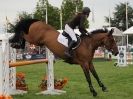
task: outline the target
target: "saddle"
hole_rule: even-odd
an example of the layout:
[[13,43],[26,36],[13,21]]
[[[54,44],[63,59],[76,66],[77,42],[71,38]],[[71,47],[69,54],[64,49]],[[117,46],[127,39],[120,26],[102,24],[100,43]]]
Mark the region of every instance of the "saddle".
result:
[[[77,41],[77,42],[73,44],[72,50],[76,49],[80,44],[81,43],[81,39],[79,35],[77,34],[76,33]],[[68,46],[72,40],[72,39],[64,30],[62,34],[62,35],[68,39]]]

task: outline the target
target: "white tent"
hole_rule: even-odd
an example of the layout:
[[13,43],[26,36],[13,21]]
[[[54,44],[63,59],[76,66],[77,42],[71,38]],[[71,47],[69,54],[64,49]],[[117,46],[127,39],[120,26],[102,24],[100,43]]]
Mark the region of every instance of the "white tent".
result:
[[133,26],[123,32],[123,34],[128,35],[133,34]]
[[131,27],[123,32],[123,34],[127,35],[127,47],[129,44],[128,39],[128,35],[133,35],[133,26],[131,26]]

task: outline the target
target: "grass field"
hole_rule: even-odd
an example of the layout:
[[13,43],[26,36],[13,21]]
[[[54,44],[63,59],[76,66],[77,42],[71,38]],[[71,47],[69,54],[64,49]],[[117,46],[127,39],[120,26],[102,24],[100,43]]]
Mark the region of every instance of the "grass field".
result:
[[[45,74],[46,69],[46,65],[45,63],[39,64],[37,64],[33,66],[31,65],[22,67],[18,67],[17,70],[19,72],[24,72],[26,75],[26,83],[28,84],[29,90],[28,94],[22,95],[17,95],[12,97],[15,99],[94,99],[89,90],[88,85],[85,79],[85,77],[82,70],[81,71],[81,67],[77,65],[72,65],[62,62],[62,60],[58,60],[54,65],[55,77],[58,78],[62,78],[66,77],[68,78],[68,82],[66,86],[62,89],[65,90],[67,92],[66,94],[50,96],[50,95],[45,96],[43,95],[34,95],[41,90],[38,87],[44,74]],[[108,92],[102,92],[102,91],[92,76],[92,80],[95,90],[97,91],[98,95],[95,99],[133,99],[133,66],[131,65],[122,68],[113,66],[114,62],[114,61],[108,62],[110,61],[98,60],[94,60],[95,67],[99,75],[99,76],[105,85],[108,89]]]

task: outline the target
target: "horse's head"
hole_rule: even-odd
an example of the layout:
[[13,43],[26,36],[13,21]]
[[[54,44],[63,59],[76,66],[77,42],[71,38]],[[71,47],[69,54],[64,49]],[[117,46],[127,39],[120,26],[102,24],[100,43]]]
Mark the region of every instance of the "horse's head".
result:
[[107,50],[112,52],[113,55],[114,53],[115,57],[119,52],[118,53],[118,48],[116,43],[112,34],[114,31],[114,29],[111,29],[108,33],[108,35],[104,38],[103,42],[105,47]]

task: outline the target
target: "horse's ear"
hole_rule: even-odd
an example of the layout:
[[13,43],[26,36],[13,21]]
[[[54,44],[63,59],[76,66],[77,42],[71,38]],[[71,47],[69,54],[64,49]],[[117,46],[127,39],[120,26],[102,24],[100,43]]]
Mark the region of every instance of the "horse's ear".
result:
[[114,31],[113,27],[109,32],[108,36],[112,35]]

